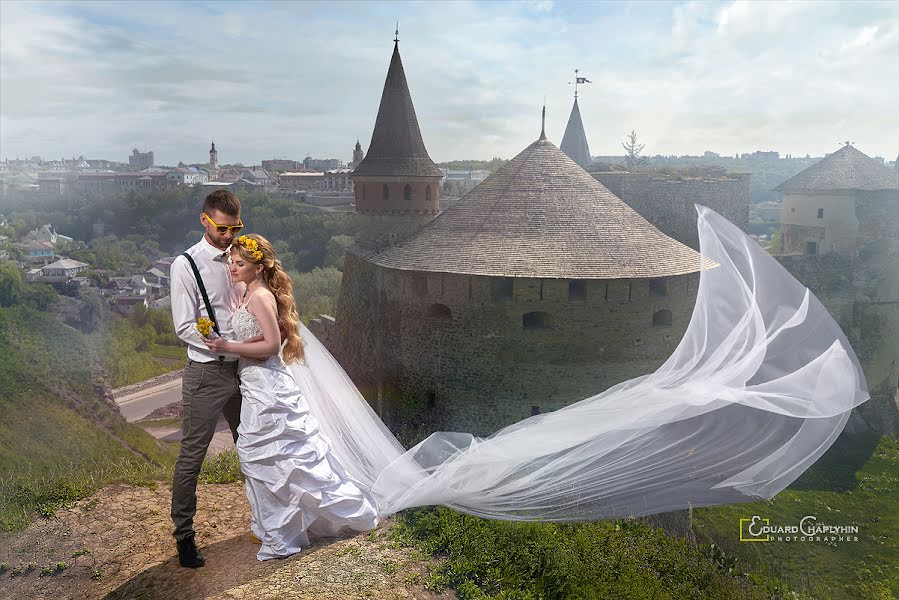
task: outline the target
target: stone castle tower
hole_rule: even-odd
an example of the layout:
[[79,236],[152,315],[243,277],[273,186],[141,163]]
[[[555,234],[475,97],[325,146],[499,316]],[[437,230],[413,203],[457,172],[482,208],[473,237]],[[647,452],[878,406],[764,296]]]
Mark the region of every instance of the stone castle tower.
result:
[[385,82],[373,133],[367,154],[355,168],[352,174],[355,192],[356,212],[362,215],[365,223],[357,242],[360,247],[374,249],[395,243],[412,233],[439,213],[439,182],[443,173],[430,158],[423,142],[396,40]]
[[867,427],[881,433],[896,435],[899,430],[899,277],[899,173],[876,161],[849,144],[774,188],[782,193],[781,236],[782,255],[777,260],[819,298],[838,322],[851,342],[865,371],[871,399],[856,410],[850,428],[862,419]]
[[336,318],[322,317],[309,326],[333,353],[390,426],[401,432],[411,427],[426,430],[462,430],[484,436],[532,414],[554,410],[658,367],[678,344],[690,318],[702,264],[700,254],[660,232],[542,136],[459,201],[400,242],[366,253],[347,253]]
[[210,168],[214,171],[218,171],[219,167],[217,151],[213,140],[209,153],[209,164]]

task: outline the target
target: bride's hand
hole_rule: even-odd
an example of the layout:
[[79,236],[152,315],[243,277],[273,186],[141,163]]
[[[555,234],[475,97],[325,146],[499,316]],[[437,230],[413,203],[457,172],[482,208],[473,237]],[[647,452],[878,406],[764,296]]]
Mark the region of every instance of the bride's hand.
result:
[[202,340],[213,353],[227,353],[231,352],[231,345],[228,341],[221,337],[217,337],[213,339],[205,338]]

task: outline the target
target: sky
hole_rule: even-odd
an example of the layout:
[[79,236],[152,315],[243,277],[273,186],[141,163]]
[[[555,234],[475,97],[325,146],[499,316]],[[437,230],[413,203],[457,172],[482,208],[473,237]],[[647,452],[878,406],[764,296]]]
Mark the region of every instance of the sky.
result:
[[580,87],[579,104],[592,155],[622,154],[621,141],[634,129],[647,155],[696,154],[709,150],[725,155],[768,149],[798,156],[823,156],[847,140],[867,154],[894,160],[899,152],[899,2],[551,2],[240,2],[28,2],[0,1],[0,158],[79,156],[125,161],[133,148],[155,151],[156,164],[207,162],[210,142],[215,140],[221,163],[257,164],[268,158],[338,158],[349,162],[357,137],[367,150],[399,21],[400,50],[425,144],[433,160],[511,158],[539,136],[541,107],[546,100],[548,138],[559,144],[572,106],[574,68],[593,83]]

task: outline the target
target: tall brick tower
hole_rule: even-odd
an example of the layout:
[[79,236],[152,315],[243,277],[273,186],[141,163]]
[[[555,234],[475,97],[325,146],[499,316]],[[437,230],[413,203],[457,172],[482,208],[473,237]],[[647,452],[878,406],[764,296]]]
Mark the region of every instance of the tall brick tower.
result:
[[393,244],[406,237],[439,213],[439,183],[443,173],[430,158],[423,142],[400,56],[397,38],[384,86],[378,113],[367,155],[356,167],[352,174],[355,190],[356,212],[366,216],[366,225],[357,242],[362,247],[377,248]]
[[218,154],[213,140],[209,153],[209,165],[212,170],[217,172],[219,167],[218,162]]
[[364,153],[362,149],[361,145],[358,138],[354,148],[352,161],[354,167],[360,164],[364,158]]

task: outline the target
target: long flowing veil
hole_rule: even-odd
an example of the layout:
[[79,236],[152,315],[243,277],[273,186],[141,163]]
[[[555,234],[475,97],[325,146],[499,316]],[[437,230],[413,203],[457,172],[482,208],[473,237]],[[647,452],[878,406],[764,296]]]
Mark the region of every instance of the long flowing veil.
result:
[[702,272],[696,304],[686,334],[670,358],[656,372],[632,379],[555,412],[534,416],[481,439],[466,433],[438,432],[406,451],[370,408],[341,367],[309,330],[301,326],[307,360],[290,368],[337,455],[352,478],[372,491],[382,515],[392,514],[407,507],[443,504],[474,515],[511,520],[590,520],[657,513],[687,508],[770,498],[792,482],[830,447],[845,426],[851,410],[869,398],[863,371],[845,336],[820,302],[750,238],[716,212],[696,204],[701,253],[718,264]]

